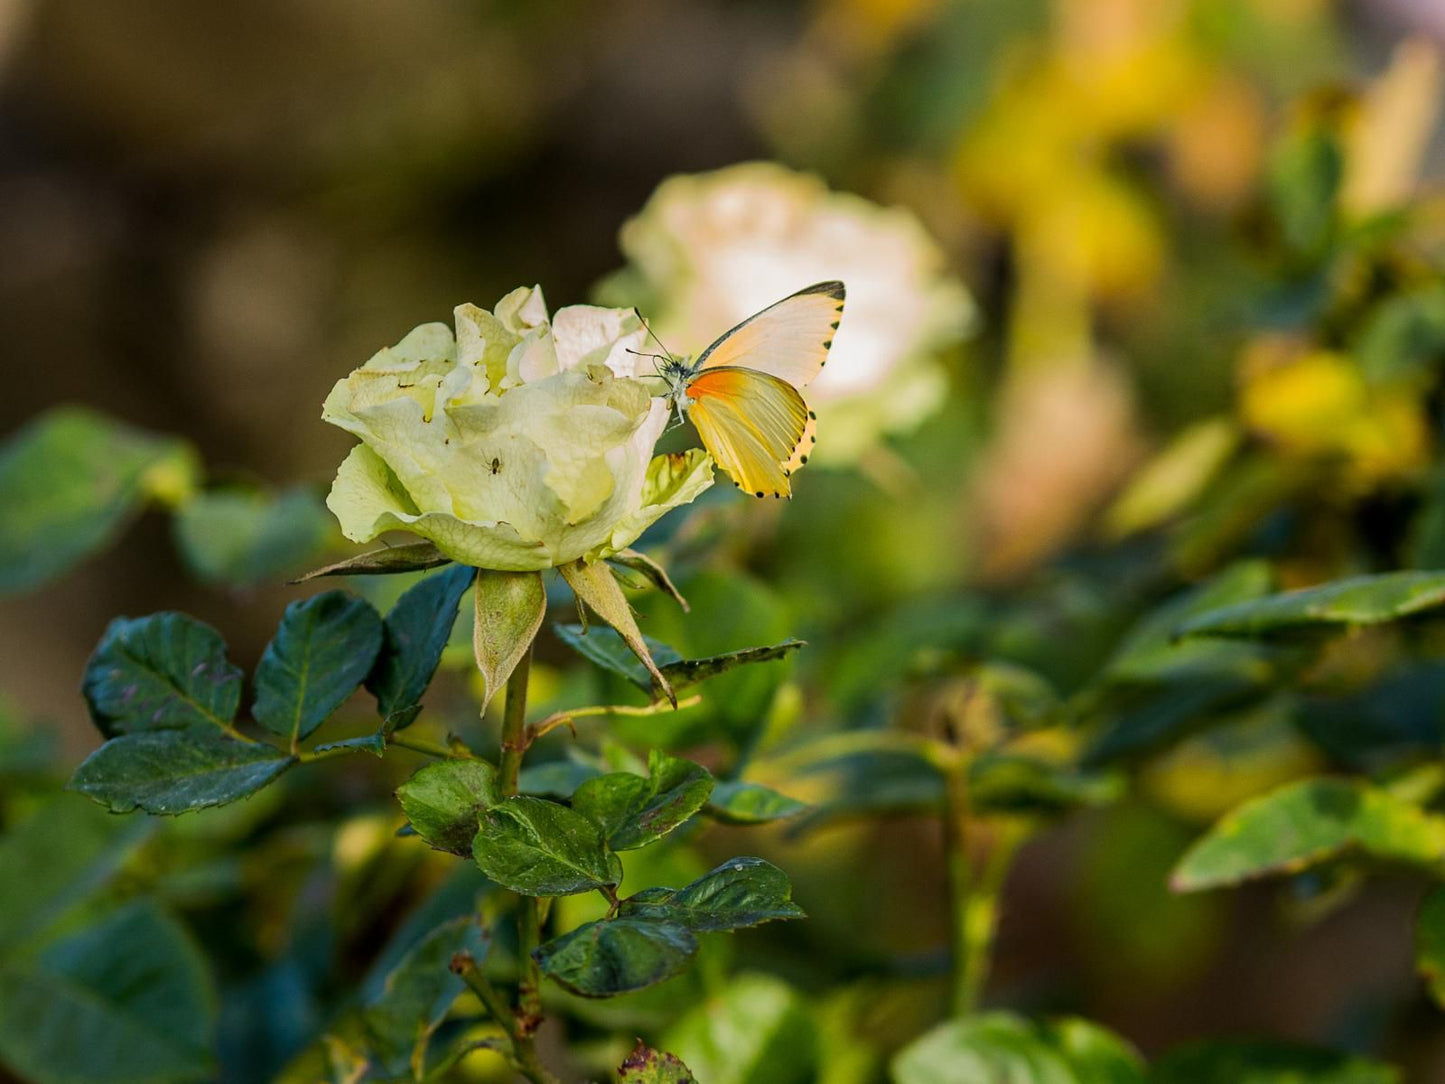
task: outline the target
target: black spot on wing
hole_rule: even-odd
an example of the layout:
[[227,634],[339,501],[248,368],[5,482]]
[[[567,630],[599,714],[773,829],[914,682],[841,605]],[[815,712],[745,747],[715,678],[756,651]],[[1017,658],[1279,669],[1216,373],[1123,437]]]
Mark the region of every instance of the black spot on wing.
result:
[[846,294],[845,284],[837,279],[814,284],[798,291],[794,296],[800,296],[816,294],[822,294],[840,302],[844,301]]

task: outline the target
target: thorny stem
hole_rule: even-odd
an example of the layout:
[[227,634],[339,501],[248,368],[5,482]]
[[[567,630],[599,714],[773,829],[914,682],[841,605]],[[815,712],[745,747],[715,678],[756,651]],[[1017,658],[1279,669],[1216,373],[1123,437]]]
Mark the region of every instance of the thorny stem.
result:
[[[534,1081],[554,1080],[538,1063],[532,1036],[541,1020],[540,969],[533,954],[540,942],[540,902],[535,898],[519,894],[517,908],[519,965],[521,969],[518,991],[518,1006],[513,1018],[512,1044],[519,1070]],[[502,797],[517,795],[522,761],[529,743],[525,719],[531,652],[530,647],[508,679],[502,729],[499,788]],[[535,1075],[524,1066],[531,1063],[542,1076]]]
[[518,794],[518,781],[522,760],[528,744],[525,721],[528,684],[531,660],[530,647],[507,680],[506,695],[501,742],[500,771],[500,791],[503,797]]
[[510,1061],[515,1069],[536,1084],[558,1084],[558,1079],[541,1064],[525,1022],[510,1008],[501,993],[490,983],[469,953],[459,952],[451,960],[451,968],[476,995],[496,1022],[502,1027],[510,1042]]
[[[946,769],[946,819],[947,863],[951,900],[953,956],[953,1012],[958,1017],[966,1016],[977,1010],[988,978],[997,926],[1000,895],[1015,853],[1027,834],[1022,824],[995,817],[986,834],[973,816],[968,784],[969,757],[956,752]],[[982,836],[986,838],[987,854],[980,861],[974,851]]]
[[459,758],[470,759],[472,754],[458,742],[444,745],[421,738],[394,732],[386,738],[387,744],[441,758]]
[[606,715],[645,716],[694,706],[701,702],[701,696],[696,694],[678,702],[675,709],[668,701],[660,701],[644,706],[592,706],[561,711],[536,722],[526,728],[524,740],[528,747],[544,735],[562,726],[570,726],[575,719]]

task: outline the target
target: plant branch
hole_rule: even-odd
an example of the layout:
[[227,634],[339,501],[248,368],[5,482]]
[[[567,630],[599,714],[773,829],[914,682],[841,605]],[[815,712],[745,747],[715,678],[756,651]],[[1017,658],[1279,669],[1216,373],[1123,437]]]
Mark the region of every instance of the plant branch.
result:
[[528,684],[532,654],[530,647],[507,679],[501,746],[500,769],[500,791],[503,796],[515,795],[518,791],[518,779],[523,757],[529,744],[525,720]]
[[[968,786],[969,757],[957,751],[946,771],[946,817],[945,822],[953,952],[953,1010],[956,1016],[968,1016],[978,1009],[987,982],[997,928],[1000,897],[1016,851],[1028,833],[1023,823],[993,817],[985,832],[974,816]],[[987,852],[980,862],[973,850],[982,836]]]
[[[513,1047],[519,1061],[537,1061],[532,1036],[541,1021],[540,968],[533,954],[540,943],[540,905],[536,898],[519,894],[517,898],[518,946],[520,970],[517,1010],[513,1018],[515,1025]],[[507,680],[501,743],[499,790],[504,797],[517,794],[520,771],[524,755],[530,743],[526,725],[527,690],[531,660],[530,647]]]
[[394,732],[386,738],[386,744],[440,758],[455,758],[472,759],[472,753],[459,743],[444,745],[421,738]]
[[460,952],[453,956],[450,967],[477,996],[489,1013],[505,1032],[510,1042],[510,1061],[515,1069],[535,1084],[558,1084],[558,1080],[539,1062],[531,1036],[524,1023],[508,1006],[506,1000],[485,976],[470,953]]
[[575,719],[608,715],[645,716],[695,706],[701,702],[701,695],[695,694],[678,702],[675,709],[672,704],[664,700],[641,706],[592,706],[560,711],[526,727],[525,742],[528,747],[544,735],[562,726],[571,726]]

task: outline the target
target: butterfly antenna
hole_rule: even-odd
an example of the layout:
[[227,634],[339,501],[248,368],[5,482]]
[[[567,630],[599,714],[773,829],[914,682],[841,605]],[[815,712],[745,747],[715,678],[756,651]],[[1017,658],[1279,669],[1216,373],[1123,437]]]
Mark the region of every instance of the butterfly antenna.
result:
[[[637,308],[633,308],[634,313],[642,324],[647,333],[662,350],[666,360],[675,360],[673,355],[652,330],[650,326]],[[652,355],[650,354],[641,356],[659,357],[659,355]]]

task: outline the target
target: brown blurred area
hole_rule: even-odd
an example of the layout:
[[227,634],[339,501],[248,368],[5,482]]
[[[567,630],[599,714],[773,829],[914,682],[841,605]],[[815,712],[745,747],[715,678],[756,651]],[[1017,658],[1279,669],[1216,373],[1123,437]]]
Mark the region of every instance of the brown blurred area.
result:
[[[266,0],[243,4],[196,4],[175,0],[2,0],[0,15],[0,313],[8,391],[0,405],[0,432],[8,433],[46,406],[74,400],[197,444],[211,477],[325,484],[351,439],[318,421],[321,401],[334,380],[421,321],[446,318],[461,300],[490,303],[517,284],[541,283],[553,305],[583,300],[591,283],[619,263],[614,233],[664,176],[766,154],[741,105],[741,81],[802,29],[799,5],[695,3],[464,3],[439,0]],[[76,687],[81,663],[110,616],[179,607],[228,627],[239,662],[250,661],[268,634],[261,620],[284,601],[242,607],[181,577],[162,516],[151,514],[114,549],[39,595],[0,605],[0,683],[24,717],[46,716],[62,724],[74,751],[92,742]]]

